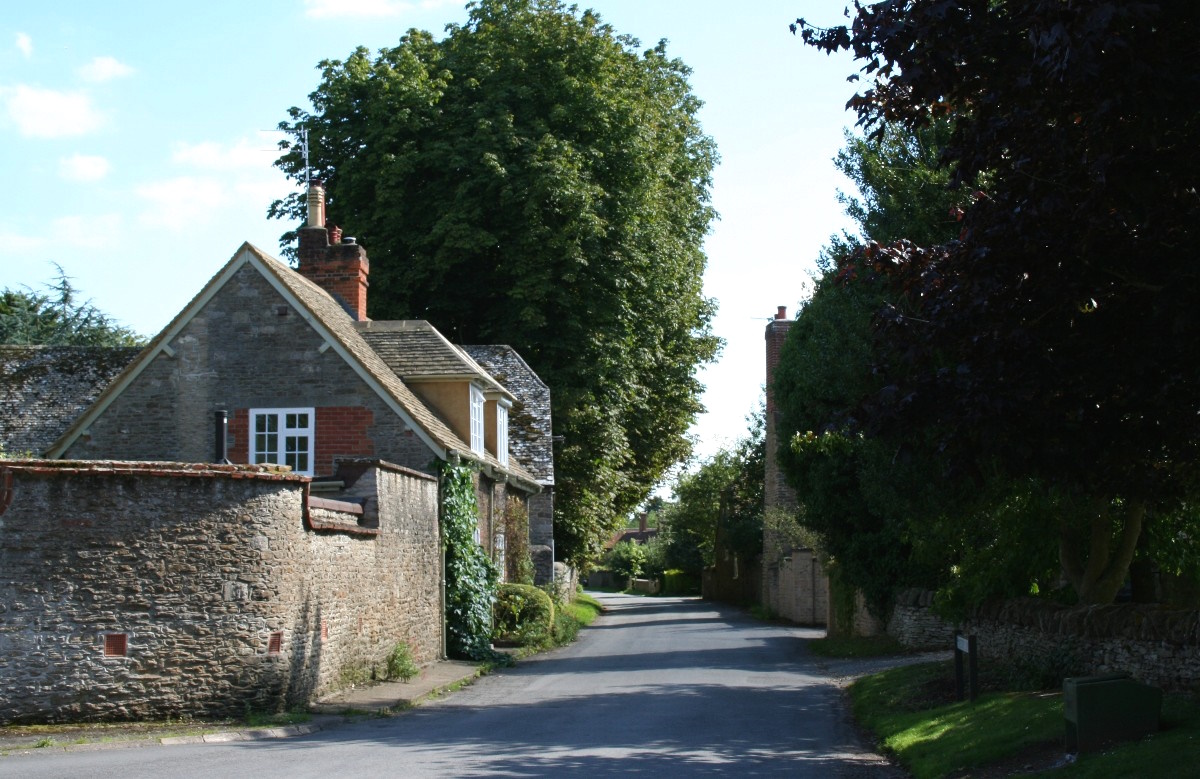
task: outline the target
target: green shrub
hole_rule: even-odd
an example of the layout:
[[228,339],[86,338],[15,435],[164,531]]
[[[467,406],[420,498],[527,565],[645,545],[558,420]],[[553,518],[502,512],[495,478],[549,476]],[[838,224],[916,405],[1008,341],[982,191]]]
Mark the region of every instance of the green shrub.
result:
[[550,639],[555,621],[555,610],[553,602],[547,593],[536,587],[523,584],[506,583],[500,585],[494,608],[494,622],[493,635],[495,639],[516,641],[524,645],[542,643]]
[[619,576],[627,578],[636,578],[641,574],[645,563],[645,551],[642,546],[632,541],[622,541],[611,548],[604,558],[604,566]]
[[700,582],[694,574],[678,569],[670,569],[663,572],[661,577],[663,585],[662,594],[667,595],[676,595],[693,594],[700,591]]
[[396,644],[386,660],[386,678],[390,680],[399,678],[404,682],[408,682],[419,674],[420,670],[413,660],[409,646],[404,642]]

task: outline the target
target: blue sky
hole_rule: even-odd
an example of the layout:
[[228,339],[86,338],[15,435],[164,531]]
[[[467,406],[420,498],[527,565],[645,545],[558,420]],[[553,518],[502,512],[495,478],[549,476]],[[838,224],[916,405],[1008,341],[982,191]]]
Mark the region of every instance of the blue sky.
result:
[[[290,186],[272,166],[279,134],[273,130],[291,105],[308,106],[307,96],[318,84],[317,62],[345,56],[358,44],[374,50],[394,44],[409,27],[441,33],[446,23],[466,21],[463,0],[268,0],[192,3],[75,1],[12,4],[0,20],[0,163],[4,192],[0,214],[0,288],[43,288],[61,266],[78,290],[104,312],[147,336],[158,332],[246,240],[277,256],[279,236],[288,226],[265,218],[266,207]],[[714,178],[713,203],[721,215],[706,243],[709,265],[704,289],[721,304],[714,330],[728,342],[720,362],[704,371],[706,412],[693,430],[703,457],[745,432],[745,417],[758,403],[763,382],[763,327],[780,304],[791,314],[807,295],[815,259],[829,235],[848,225],[835,194],[851,186],[830,163],[855,117],[843,109],[854,88],[845,81],[854,64],[805,48],[787,29],[797,15],[825,25],[839,22],[844,3],[827,0],[755,0],[739,3],[681,0],[598,0],[588,4],[619,32],[635,36],[647,47],[668,38],[668,52],[693,67],[692,89],[705,103],[700,118],[723,156]]]

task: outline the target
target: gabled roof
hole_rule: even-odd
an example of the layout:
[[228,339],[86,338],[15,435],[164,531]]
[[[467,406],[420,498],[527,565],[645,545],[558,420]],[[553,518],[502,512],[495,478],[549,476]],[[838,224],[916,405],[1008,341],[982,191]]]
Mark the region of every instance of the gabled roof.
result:
[[0,438],[0,446],[10,455],[26,452],[41,453],[62,434],[71,420],[94,402],[109,382],[134,359],[140,350],[136,347],[26,346],[0,346]]
[[510,451],[545,487],[555,484],[550,389],[510,345],[465,345],[460,348],[469,355],[514,397],[514,403],[509,412],[510,434]]
[[493,456],[476,454],[441,418],[424,404],[358,333],[351,318],[325,290],[249,243],[244,243],[229,261],[173,320],[107,388],[90,408],[73,423],[48,452],[48,457],[59,458],[70,446],[138,376],[160,352],[173,354],[171,343],[217,292],[243,267],[252,266],[295,308],[324,340],[441,460],[460,458],[480,463],[485,469],[509,476],[535,490],[540,488],[533,476],[517,464],[502,466]]
[[512,395],[466,352],[450,342],[426,320],[375,321],[353,322],[356,329],[373,349],[404,382],[460,380],[473,380],[499,391],[512,400]]

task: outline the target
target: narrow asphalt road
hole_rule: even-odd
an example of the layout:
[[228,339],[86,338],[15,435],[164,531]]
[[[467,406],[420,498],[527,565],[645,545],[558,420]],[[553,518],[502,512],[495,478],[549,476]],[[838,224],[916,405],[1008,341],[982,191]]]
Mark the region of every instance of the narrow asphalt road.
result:
[[901,774],[863,746],[845,717],[838,688],[823,666],[806,652],[804,639],[820,636],[818,631],[759,622],[734,609],[694,599],[604,595],[608,612],[570,647],[521,662],[518,667],[497,672],[460,691],[399,717],[369,720],[297,738],[243,743],[175,746],[0,758],[0,776],[41,777],[83,776],[160,779],[166,775],[216,777],[445,776],[557,777],[632,774],[663,776],[757,775],[891,777]]

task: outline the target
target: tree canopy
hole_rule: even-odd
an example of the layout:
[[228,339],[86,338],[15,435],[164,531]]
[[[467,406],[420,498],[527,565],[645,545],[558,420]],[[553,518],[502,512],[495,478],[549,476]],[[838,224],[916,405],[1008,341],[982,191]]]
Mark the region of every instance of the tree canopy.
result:
[[78,293],[60,267],[57,279],[46,287],[46,292],[6,289],[0,292],[0,344],[17,345],[89,346],[129,347],[141,345],[145,340],[130,329],[119,325],[89,302],[78,303]]
[[748,559],[758,556],[762,549],[765,450],[763,416],[761,412],[750,415],[747,433],[731,446],[725,447],[699,464],[695,470],[679,473],[672,487],[674,501],[664,505],[658,513],[659,543],[664,545],[664,564],[699,576],[704,568],[714,565],[718,542],[726,549]]
[[[690,92],[688,67],[667,55],[665,41],[643,52],[635,39],[619,35],[596,14],[552,0],[485,0],[472,4],[466,25],[450,25],[442,41],[415,29],[374,57],[361,46],[346,59],[321,61],[321,83],[310,96],[312,112],[293,107],[280,127],[297,139],[308,130],[312,175],[325,180],[331,217],[370,250],[372,268],[369,313],[374,318],[424,318],[458,342],[507,343],[517,348],[552,389],[555,433],[563,437],[556,451],[556,539],[559,555],[580,563],[595,558],[622,515],[642,501],[665,470],[690,452],[685,432],[700,409],[697,367],[714,359],[720,346],[709,326],[716,306],[702,295],[703,239],[715,214],[708,201],[716,149],[696,119],[701,102]],[[304,179],[303,156],[294,141],[276,163],[292,178]],[[303,213],[302,195],[292,195],[271,205],[271,216],[299,220]]]
[[1194,49],[1200,10],[1193,3],[1121,2],[890,0],[869,5],[855,2],[850,25],[825,29],[797,21],[805,42],[824,50],[852,49],[870,83],[849,102],[863,127],[877,137],[890,122],[915,131],[946,115],[954,124],[941,156],[956,183],[988,181],[973,192],[956,239],[938,244],[867,244],[851,261],[878,276],[887,300],[874,321],[876,387],[853,405],[857,429],[868,436],[908,441],[936,454],[954,480],[979,484],[1001,477],[1011,483],[1035,484],[1056,508],[1062,567],[1084,601],[1109,601],[1120,587],[1147,518],[1177,510],[1180,499],[1195,492],[1200,438],[1200,360],[1198,356],[1200,277],[1189,255],[1197,232],[1200,116],[1186,96],[1200,91],[1200,65],[1177,53]]

